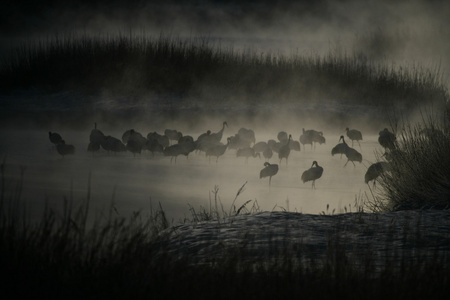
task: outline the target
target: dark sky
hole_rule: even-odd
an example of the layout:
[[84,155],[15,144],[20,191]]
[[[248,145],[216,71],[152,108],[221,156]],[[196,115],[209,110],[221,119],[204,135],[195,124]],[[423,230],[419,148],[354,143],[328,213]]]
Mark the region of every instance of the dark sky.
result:
[[[211,26],[224,29],[235,26],[239,29],[245,31],[251,29],[252,25],[263,28],[289,24],[293,22],[300,23],[309,21],[312,26],[319,26],[323,23],[337,22],[344,30],[360,25],[377,27],[387,23],[398,25],[409,21],[409,16],[414,18],[417,13],[432,13],[435,18],[445,20],[448,16],[449,6],[445,0],[419,1],[395,1],[395,6],[392,1],[382,0],[374,1],[364,0],[360,1],[350,0],[333,1],[329,0],[314,0],[288,1],[284,0],[260,1],[176,0],[161,0],[155,1],[133,0],[90,0],[86,1],[80,0],[58,1],[54,0],[34,1],[9,0],[1,2],[0,17],[0,32],[3,36],[29,34],[33,32],[40,32],[74,30],[82,28],[91,28],[98,30],[116,24],[133,27],[144,26],[170,26],[182,21],[190,24],[192,29],[201,26]],[[318,23],[311,23],[315,19]]]

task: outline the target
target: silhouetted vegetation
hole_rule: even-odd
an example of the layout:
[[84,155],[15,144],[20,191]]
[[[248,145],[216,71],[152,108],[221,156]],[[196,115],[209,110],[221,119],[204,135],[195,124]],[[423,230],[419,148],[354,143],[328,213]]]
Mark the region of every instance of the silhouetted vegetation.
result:
[[[304,264],[294,258],[308,257],[308,253],[299,243],[293,249],[270,243],[265,257],[256,257],[252,260],[243,259],[253,249],[245,247],[252,242],[247,235],[242,235],[242,241],[235,246],[220,247],[220,251],[209,257],[210,264],[197,264],[195,256],[174,254],[168,251],[169,224],[161,207],[146,216],[136,212],[128,218],[115,216],[113,204],[110,211],[88,221],[90,190],[88,186],[86,202],[76,209],[66,200],[62,215],[46,207],[41,220],[35,223],[29,222],[23,213],[20,199],[22,180],[5,187],[5,166],[3,162],[1,183],[0,240],[1,286],[2,292],[20,298],[38,295],[47,298],[170,298],[193,296],[200,299],[265,298],[279,297],[284,298],[328,299],[332,297],[351,299],[411,299],[438,298],[449,292],[448,256],[437,253],[431,258],[423,255],[422,251],[394,253],[375,273],[374,256],[369,247],[348,253],[345,237],[341,235],[345,229],[336,224],[336,229],[328,238],[324,259],[311,257]],[[221,215],[216,211],[203,210],[203,214],[193,214],[199,222],[205,219],[211,220],[220,228],[219,219],[226,220],[226,214]],[[412,241],[418,245],[422,242],[420,234],[410,227],[404,227],[404,243]],[[386,242],[388,246],[395,241],[389,238]],[[200,222],[191,224],[202,227]],[[355,214],[355,222],[360,222]]]
[[449,120],[445,112],[440,111],[433,113],[428,111],[423,113],[421,122],[414,124],[406,120],[401,121],[401,128],[397,132],[397,137],[394,150],[389,151],[379,159],[389,159],[390,171],[382,174],[380,182],[382,189],[375,196],[371,209],[377,211],[385,211],[419,209],[450,209],[450,174],[449,170],[450,158],[448,151],[450,146],[449,125]]
[[447,90],[442,84],[439,70],[429,71],[413,65],[400,68],[379,63],[371,63],[364,55],[350,54],[334,51],[324,56],[315,55],[307,56],[296,55],[286,56],[248,50],[238,51],[231,48],[224,48],[206,39],[184,40],[167,36],[152,38],[132,34],[116,34],[112,36],[64,35],[27,43],[16,49],[8,59],[1,64],[0,75],[0,89],[3,93],[23,89],[36,89],[51,92],[70,90],[80,91],[87,94],[95,94],[108,91],[112,94],[144,99],[148,96],[173,96],[180,100],[196,98],[206,102],[214,101],[237,100],[258,103],[266,101],[296,101],[320,99],[338,99],[341,103],[378,105],[383,106],[395,104],[409,107],[425,101],[443,101],[449,98]]
[[[210,264],[199,264],[193,256],[171,254],[167,247],[171,227],[161,206],[147,215],[137,212],[127,218],[116,216],[113,204],[108,212],[95,216],[89,215],[90,187],[84,204],[74,208],[70,198],[65,201],[62,213],[46,208],[39,222],[30,222],[21,201],[22,178],[15,185],[5,180],[5,162],[1,165],[0,218],[0,260],[2,280],[0,286],[4,294],[13,294],[18,298],[32,295],[50,298],[135,298],[154,297],[170,299],[192,295],[198,298],[290,298],[323,299],[335,298],[358,299],[425,299],[438,298],[449,293],[449,256],[439,251],[431,258],[416,250],[411,258],[404,253],[396,253],[375,271],[375,258],[369,246],[349,253],[340,226],[328,238],[324,259],[312,258],[306,263],[295,259],[306,255],[300,243],[291,249],[270,245],[270,257],[257,257],[251,262],[242,258],[253,250],[244,247],[250,242],[244,233],[240,245],[223,247],[219,255],[210,257]],[[398,106],[407,110],[428,102],[445,103],[449,100],[448,90],[442,83],[439,69],[431,71],[414,65],[401,67],[369,61],[366,55],[332,51],[326,56],[293,54],[289,56],[223,47],[205,38],[187,40],[162,35],[156,38],[131,33],[108,36],[66,35],[25,43],[0,64],[0,92],[5,94],[23,90],[35,90],[45,93],[76,91],[86,95],[108,94],[146,101],[158,100],[168,96],[180,101],[196,99],[203,103],[238,100],[252,103],[335,99],[346,104],[387,107]],[[450,171],[448,117],[442,124],[435,118],[426,116],[422,125],[404,125],[397,133],[396,152],[389,153],[391,169],[380,177],[381,190],[375,192],[369,206],[373,211],[388,211],[420,209],[449,209],[450,200]],[[201,226],[200,222],[215,221],[219,229],[225,219],[241,214],[258,212],[257,203],[246,202],[238,208],[232,206],[228,212],[218,203],[215,189],[215,205],[197,210],[191,207],[192,219],[184,221]],[[411,228],[404,228],[404,241],[422,242],[421,236]],[[370,41],[382,40],[375,45],[388,47],[391,40],[383,40],[381,35],[369,37]]]

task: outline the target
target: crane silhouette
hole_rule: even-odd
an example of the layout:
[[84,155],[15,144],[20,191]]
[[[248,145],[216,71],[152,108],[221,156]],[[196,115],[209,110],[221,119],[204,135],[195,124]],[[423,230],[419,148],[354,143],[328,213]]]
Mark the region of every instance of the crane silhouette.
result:
[[331,153],[333,157],[336,154],[341,154],[340,158],[341,157],[342,159],[342,155],[345,154],[346,150],[347,150],[348,146],[345,142],[344,140],[344,136],[340,136],[339,142],[340,141],[342,140],[344,142],[337,144],[334,148],[333,146]]
[[312,188],[315,189],[315,181],[321,177],[323,173],[323,169],[322,167],[318,165],[317,161],[313,161],[311,168],[310,168],[302,173],[301,179],[303,182],[304,183],[310,181],[312,181]]
[[290,142],[292,138],[292,137],[290,134],[289,137],[287,141],[287,143],[280,147],[278,154],[280,162],[280,165],[283,158],[287,159],[286,160],[286,167],[288,163],[288,158],[290,154],[291,149],[290,146]]
[[378,141],[380,145],[386,149],[394,150],[396,148],[395,144],[396,140],[396,138],[395,134],[391,133],[386,127],[385,129],[379,132],[379,136]]
[[216,163],[217,163],[220,156],[222,156],[225,152],[230,143],[230,138],[227,139],[227,144],[221,144],[212,146],[206,150],[206,157],[209,157],[209,162],[211,162],[211,156],[215,156],[216,158]]
[[87,150],[92,153],[96,152],[100,150],[100,146],[103,141],[104,143],[105,137],[105,136],[101,130],[97,129],[97,123],[94,123],[94,129],[91,130],[89,138],[89,142]]
[[236,153],[236,156],[239,157],[245,157],[246,159],[246,163],[248,163],[248,159],[249,157],[253,157],[255,158],[258,156],[260,159],[260,153],[255,152],[255,150],[254,149],[250,147],[245,147],[247,148],[238,149]]
[[70,155],[74,154],[75,150],[75,147],[72,145],[70,145],[66,144],[64,140],[61,140],[57,146],[56,144],[57,152],[64,157],[66,155]]
[[357,141],[361,149],[361,146],[359,142],[361,140],[363,140],[361,132],[355,129],[352,129],[346,128],[346,133],[348,137],[349,137],[352,142],[352,148],[353,146],[353,141]]
[[381,161],[373,164],[368,168],[365,174],[365,183],[368,185],[369,181],[373,181],[373,185],[375,188],[376,180],[376,179],[386,171],[390,171],[390,164],[386,162]]
[[278,173],[279,168],[278,164],[270,164],[269,162],[265,162],[264,164],[265,168],[263,168],[260,172],[260,179],[262,178],[269,177],[269,187],[271,184],[271,178]]
[[345,146],[341,146],[345,149],[345,154],[347,158],[347,161],[344,167],[349,163],[347,162],[352,162],[354,165],[355,167],[354,161],[356,161],[360,163],[362,162],[362,155],[356,150],[347,145],[343,136],[341,136],[342,141]]
[[55,146],[59,144],[63,139],[62,139],[61,135],[55,132],[49,132],[49,138],[52,144],[56,145]]
[[223,134],[226,125],[228,128],[228,125],[226,121],[224,121],[222,127],[222,129],[216,133],[211,133],[208,137],[207,135],[207,140],[210,142],[214,143],[218,143],[222,140]]

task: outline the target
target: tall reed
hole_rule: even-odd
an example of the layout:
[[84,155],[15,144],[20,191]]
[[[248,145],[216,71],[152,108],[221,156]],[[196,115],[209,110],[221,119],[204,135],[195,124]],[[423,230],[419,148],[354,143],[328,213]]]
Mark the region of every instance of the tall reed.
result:
[[119,33],[114,35],[93,36],[72,34],[62,35],[26,42],[22,46],[12,50],[11,56],[0,64],[0,91],[8,92],[20,89],[42,89],[47,91],[76,90],[94,94],[106,90],[124,95],[140,97],[151,95],[172,95],[182,99],[197,98],[208,101],[239,99],[248,102],[318,99],[337,99],[355,104],[385,105],[398,102],[406,106],[418,102],[448,99],[448,91],[442,83],[441,69],[429,70],[416,65],[399,67],[369,61],[365,56],[330,50],[328,55],[277,55],[273,53],[260,53],[254,50],[246,49],[239,51],[230,47],[226,48],[206,38],[183,39],[170,36],[149,37],[132,33],[127,34]]

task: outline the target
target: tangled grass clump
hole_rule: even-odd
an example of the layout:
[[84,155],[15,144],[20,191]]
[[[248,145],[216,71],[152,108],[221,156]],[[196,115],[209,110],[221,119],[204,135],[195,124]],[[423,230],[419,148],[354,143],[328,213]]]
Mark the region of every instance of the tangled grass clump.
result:
[[375,211],[390,211],[414,209],[450,209],[450,156],[448,151],[450,147],[450,133],[446,117],[444,122],[437,122],[438,118],[429,113],[417,124],[405,123],[401,132],[397,137],[396,149],[387,154],[390,156],[390,172],[385,172],[381,177],[382,190],[370,204]]

